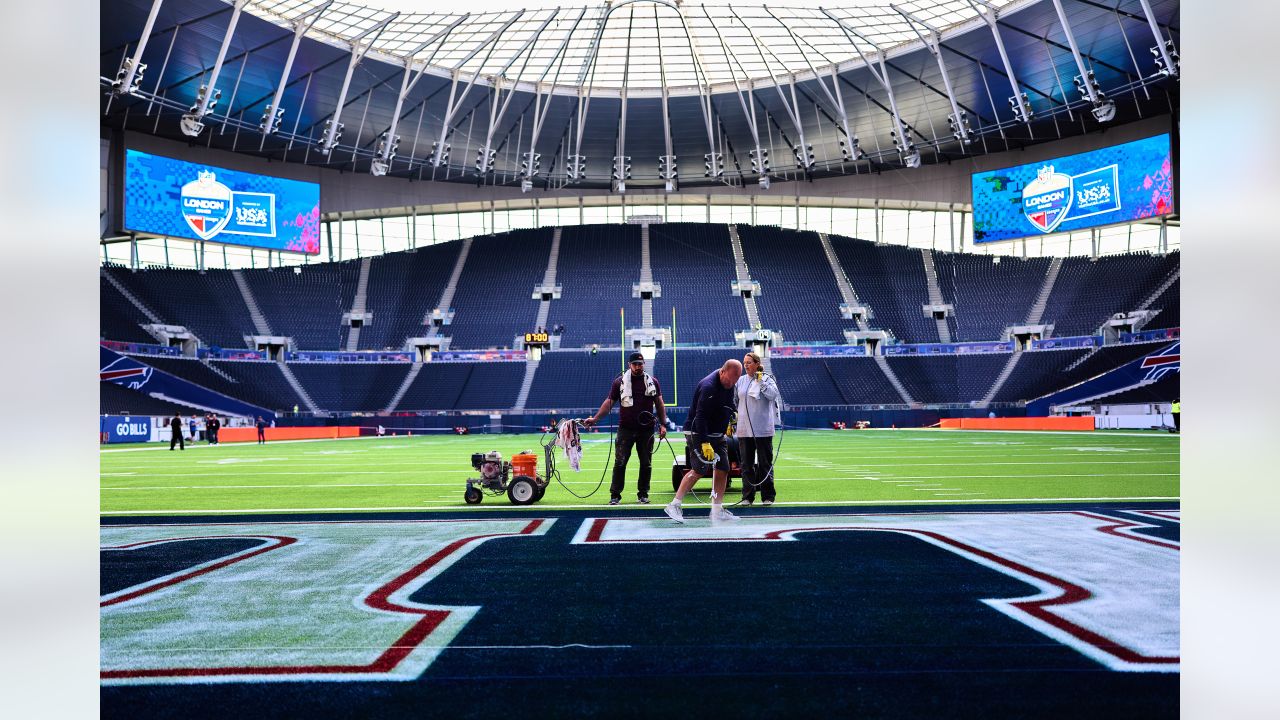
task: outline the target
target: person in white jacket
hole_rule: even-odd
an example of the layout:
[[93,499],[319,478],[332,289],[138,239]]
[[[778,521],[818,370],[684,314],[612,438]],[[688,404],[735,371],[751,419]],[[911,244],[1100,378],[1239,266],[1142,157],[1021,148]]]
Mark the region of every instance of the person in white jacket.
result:
[[781,396],[773,375],[764,373],[759,355],[750,351],[743,359],[744,372],[737,382],[735,389],[738,404],[737,421],[737,434],[743,477],[742,504],[751,506],[758,489],[764,506],[772,505],[776,498],[773,468],[773,439],[775,426],[781,422]]

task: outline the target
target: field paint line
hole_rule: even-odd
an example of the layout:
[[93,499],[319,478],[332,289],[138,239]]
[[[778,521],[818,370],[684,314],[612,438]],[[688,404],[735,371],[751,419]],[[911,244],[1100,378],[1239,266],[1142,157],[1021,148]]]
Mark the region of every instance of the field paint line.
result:
[[[872,500],[862,499],[811,501],[776,502],[773,506],[905,505],[961,503],[984,503],[995,504],[1018,503],[1158,501],[1181,501],[1180,496],[1118,496],[1114,497],[994,498],[961,498],[941,500],[917,499],[903,500],[881,499]],[[134,515],[149,516],[219,514],[236,515],[250,513],[354,512],[407,511],[424,511],[423,505],[402,506],[279,508],[191,509],[158,509],[103,511],[99,515],[108,516]],[[450,510],[527,510],[534,513],[547,509],[580,510],[585,508],[639,510],[654,512],[655,505],[609,506],[603,503],[568,505],[544,505],[537,503],[529,506],[515,506],[507,504],[480,507],[457,504],[439,507]],[[769,517],[767,512],[753,513],[749,517]],[[705,504],[686,503],[687,507],[710,507]]]
[[979,492],[936,492],[933,494],[940,496],[972,495],[984,495],[987,493]]
[[255,651],[303,651],[326,650],[370,650],[381,651],[391,649],[414,649],[421,648],[463,650],[551,650],[574,649],[631,649],[633,645],[604,645],[573,643],[558,645],[531,644],[527,645],[400,645],[396,644],[371,646],[349,645],[335,645],[313,646],[306,645],[290,646],[244,646],[220,647],[148,648],[148,652],[183,653],[188,652],[232,652]]
[[[206,485],[184,486],[128,486],[100,487],[100,491],[117,490],[183,490],[254,489],[293,489],[351,487],[409,487],[452,486],[461,484],[460,479],[447,482],[431,483],[377,483],[355,484],[281,484],[259,485]],[[1115,477],[1108,474],[1077,474],[1073,475],[1052,474],[1048,475],[952,475],[906,476],[902,478],[885,478],[878,481],[902,484],[919,484],[906,481],[969,479],[967,478],[1018,480],[1034,478],[1085,477]],[[857,478],[808,477],[785,478],[787,483],[800,482],[830,482],[834,480],[848,480]],[[1181,473],[1132,473],[1125,477],[1176,477]],[[596,485],[598,481],[584,480],[582,481],[564,481],[565,485]]]
[[114,473],[101,473],[100,476],[103,477],[128,476],[134,476],[137,474],[133,472],[118,472]]

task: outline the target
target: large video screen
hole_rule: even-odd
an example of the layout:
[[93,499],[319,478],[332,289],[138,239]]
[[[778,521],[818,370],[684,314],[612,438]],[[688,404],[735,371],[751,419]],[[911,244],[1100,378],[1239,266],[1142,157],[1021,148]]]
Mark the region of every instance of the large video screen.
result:
[[994,242],[1071,231],[1165,215],[1173,212],[1174,191],[1169,134],[1162,135],[1081,154],[972,175],[973,237],[975,243]]
[[235,171],[154,155],[130,149],[126,151],[124,194],[124,225],[127,230],[153,234],[311,254],[318,254],[320,246],[319,184]]

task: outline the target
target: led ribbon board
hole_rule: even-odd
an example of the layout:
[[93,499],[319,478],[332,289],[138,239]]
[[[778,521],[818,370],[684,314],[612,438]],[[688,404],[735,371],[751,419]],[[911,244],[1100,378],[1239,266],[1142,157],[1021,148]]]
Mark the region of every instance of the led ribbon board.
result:
[[126,150],[124,218],[125,229],[145,233],[311,254],[319,253],[319,184],[236,171]]
[[975,243],[1002,241],[1127,222],[1170,214],[1173,210],[1173,185],[1169,134],[1162,135],[1081,154],[972,175],[973,235]]

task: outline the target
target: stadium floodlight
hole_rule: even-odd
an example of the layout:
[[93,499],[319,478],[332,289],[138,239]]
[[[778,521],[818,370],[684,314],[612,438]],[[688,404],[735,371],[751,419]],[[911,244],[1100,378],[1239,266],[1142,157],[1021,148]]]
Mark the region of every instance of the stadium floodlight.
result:
[[204,116],[212,113],[222,95],[220,90],[214,89],[211,94],[208,85],[201,85],[197,94],[196,102],[190,108],[188,113],[183,115],[180,120],[180,128],[183,134],[193,137],[197,136],[202,132],[204,125],[201,121]]
[[678,179],[678,170],[677,157],[674,155],[664,155],[658,157],[659,167],[659,178],[666,180]]
[[1025,123],[1029,122],[1034,116],[1034,112],[1031,108],[1027,94],[1024,91],[1008,98],[1008,102],[1017,121]]
[[865,152],[861,149],[858,137],[854,136],[847,140],[842,137],[839,140],[839,145],[843,159],[846,161],[857,161],[865,158]]
[[901,136],[897,131],[890,131],[890,134],[893,139],[894,145],[897,150],[904,165],[909,168],[918,168],[921,164],[921,157],[919,151],[909,137],[906,137],[905,129]]
[[973,132],[967,119],[967,113],[961,109],[958,114],[948,114],[947,119],[952,136],[958,140],[964,145],[968,145],[972,142]]
[[437,141],[432,143],[431,164],[435,167],[441,167],[448,164],[449,157],[451,146],[447,143],[441,143]]
[[1080,74],[1073,77],[1073,81],[1077,89],[1083,97],[1092,100],[1092,113],[1099,122],[1108,122],[1114,118],[1116,110],[1115,103],[1106,97],[1099,85],[1092,70],[1088,70],[1083,78]]
[[717,152],[713,153],[704,153],[704,177],[719,178],[723,176],[724,169],[723,162],[723,154]]
[[813,166],[815,159],[813,152],[813,148],[811,144],[797,144],[792,148],[798,165],[805,169],[809,169]]
[[611,177],[614,183],[613,187],[616,192],[625,192],[625,184],[632,176],[631,156],[620,155],[614,157]]
[[769,171],[770,173],[769,151],[763,148],[759,148],[748,152],[753,172],[759,175],[758,181],[759,187],[763,190],[769,189],[770,185]]
[[[111,85],[112,91],[115,95],[134,94],[139,90],[147,65],[143,63],[138,63],[136,70],[133,70],[134,64],[133,58],[125,58]],[[132,69],[132,80],[129,73]]]
[[[1165,52],[1162,53],[1159,45],[1151,47],[1150,51],[1155,57],[1155,62],[1157,74],[1168,77],[1178,77],[1180,68],[1180,55],[1170,39],[1164,42],[1164,48]],[[1169,65],[1166,65],[1165,57],[1168,58]]]
[[264,110],[259,126],[261,132],[265,135],[270,135],[278,132],[284,112],[284,108],[273,108],[269,103]]
[[488,147],[478,149],[475,165],[477,172],[482,175],[493,172],[496,154],[496,150]]
[[322,155],[327,156],[333,148],[337,146],[344,129],[344,124],[339,121],[334,127],[332,118],[325,121],[325,130],[322,134],[317,146],[317,151]]
[[520,174],[525,181],[530,180],[535,177],[540,173],[540,162],[541,154],[539,153],[530,151],[523,154],[523,158],[521,164]]
[[385,131],[380,134],[375,157],[371,164],[370,173],[375,176],[385,176],[389,170],[391,162],[397,154],[401,138],[398,134],[389,138],[389,132]]
[[577,182],[585,179],[586,156],[582,155],[569,155],[567,158],[566,169],[567,177],[570,181]]

